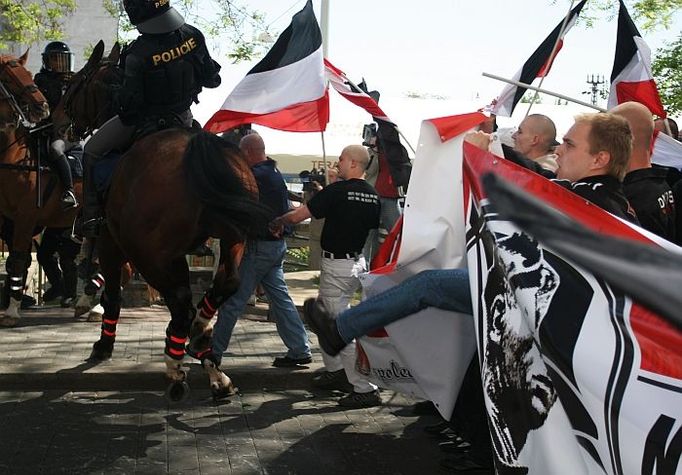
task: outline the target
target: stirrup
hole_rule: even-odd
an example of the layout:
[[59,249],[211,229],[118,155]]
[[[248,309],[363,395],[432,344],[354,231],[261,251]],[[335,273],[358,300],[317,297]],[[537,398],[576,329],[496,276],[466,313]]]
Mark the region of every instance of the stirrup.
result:
[[65,190],[60,199],[61,204],[63,210],[68,210],[74,208],[78,206],[78,202],[73,191],[69,190]]

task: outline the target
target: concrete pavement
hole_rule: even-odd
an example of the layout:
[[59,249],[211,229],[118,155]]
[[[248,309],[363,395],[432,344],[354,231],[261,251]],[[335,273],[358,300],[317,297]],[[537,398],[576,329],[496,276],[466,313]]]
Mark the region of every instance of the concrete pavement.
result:
[[[434,416],[415,416],[412,411],[413,399],[388,391],[382,391],[383,407],[347,410],[335,404],[341,393],[310,389],[311,375],[323,366],[314,335],[310,334],[315,354],[312,365],[295,370],[271,367],[272,359],[286,351],[273,324],[265,319],[265,306],[250,307],[237,325],[223,367],[239,388],[240,393],[218,404],[211,399],[207,378],[198,364],[192,361],[189,382],[192,390],[188,401],[170,406],[164,398],[163,349],[168,313],[164,307],[123,309],[112,360],[95,366],[85,361],[99,333],[99,324],[73,320],[71,312],[57,308],[29,310],[17,327],[0,331],[0,473],[107,473],[268,474],[439,474],[438,461],[442,455],[435,442],[423,433],[423,426],[437,421]],[[317,292],[310,272],[287,276],[292,296],[298,305]]]

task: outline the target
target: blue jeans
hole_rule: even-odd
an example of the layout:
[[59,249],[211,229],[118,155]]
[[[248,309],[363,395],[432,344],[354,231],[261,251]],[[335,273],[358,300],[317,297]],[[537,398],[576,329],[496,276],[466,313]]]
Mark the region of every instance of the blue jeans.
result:
[[381,293],[367,299],[343,312],[336,317],[336,324],[340,335],[345,342],[349,343],[356,338],[413,314],[428,307],[468,314],[473,314],[470,292],[468,269],[438,269],[423,271],[405,280],[399,284]]
[[294,303],[289,295],[285,280],[282,266],[286,250],[285,240],[269,241],[265,240],[249,241],[239,269],[240,283],[239,289],[219,308],[217,321],[214,327],[212,353],[220,359],[228,346],[237,319],[242,315],[248,300],[256,288],[257,284],[261,283],[269,300],[271,314],[275,319],[277,331],[288,349],[287,356],[296,359],[307,357],[311,355],[307,333]]

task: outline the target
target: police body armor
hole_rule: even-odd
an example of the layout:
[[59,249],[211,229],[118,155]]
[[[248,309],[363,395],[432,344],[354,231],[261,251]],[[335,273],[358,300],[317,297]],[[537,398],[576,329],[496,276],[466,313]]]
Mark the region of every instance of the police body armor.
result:
[[193,102],[197,102],[197,97],[203,86],[215,87],[221,82],[218,73],[220,67],[208,54],[203,36],[200,31],[186,24],[175,31],[168,34],[142,35],[125,51],[122,60],[125,70],[124,86],[121,91],[121,107],[120,118],[127,125],[140,125],[140,121],[149,117],[164,117],[181,114],[188,110]]

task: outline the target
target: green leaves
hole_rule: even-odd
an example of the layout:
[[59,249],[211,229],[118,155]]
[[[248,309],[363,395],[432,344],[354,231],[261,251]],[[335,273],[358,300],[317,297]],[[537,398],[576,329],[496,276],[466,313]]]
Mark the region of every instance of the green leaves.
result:
[[[270,45],[267,40],[264,16],[261,12],[249,10],[236,1],[230,0],[175,0],[172,4],[185,18],[187,22],[201,29],[214,53],[228,58],[233,62],[253,59],[265,53]],[[119,18],[119,40],[132,40],[136,35],[134,26],[130,24],[125,13],[122,0],[102,0],[108,12],[113,16]]]
[[0,21],[3,26],[0,30],[0,49],[8,48],[8,43],[13,42],[24,44],[30,44],[46,40],[56,40],[62,38],[62,20],[76,9],[76,0],[42,0],[38,2],[31,0],[0,0]]
[[677,39],[667,44],[667,46],[657,50],[652,61],[652,71],[665,109],[670,115],[675,116],[682,112],[682,34],[680,34]]

